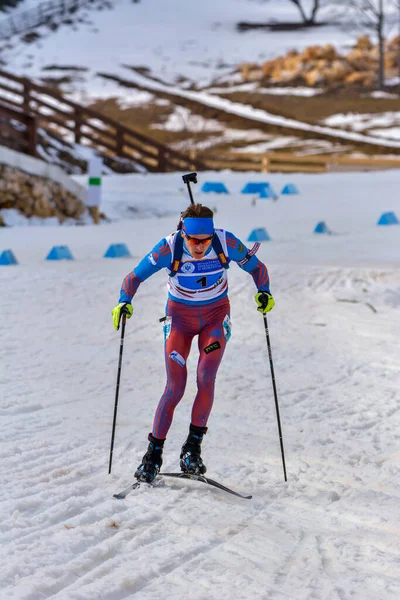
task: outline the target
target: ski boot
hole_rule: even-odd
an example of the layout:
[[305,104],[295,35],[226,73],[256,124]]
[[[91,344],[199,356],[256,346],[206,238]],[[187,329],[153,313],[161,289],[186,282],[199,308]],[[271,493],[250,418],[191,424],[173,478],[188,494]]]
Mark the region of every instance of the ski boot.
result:
[[207,431],[207,427],[199,427],[191,424],[188,437],[181,450],[180,459],[180,467],[182,472],[199,475],[205,473],[207,469],[202,460],[201,455],[201,445],[203,436]]
[[146,454],[143,456],[142,461],[135,473],[135,477],[141,482],[152,483],[159,472],[162,465],[162,456],[165,439],[163,440],[155,438],[150,432],[148,436],[149,444]]

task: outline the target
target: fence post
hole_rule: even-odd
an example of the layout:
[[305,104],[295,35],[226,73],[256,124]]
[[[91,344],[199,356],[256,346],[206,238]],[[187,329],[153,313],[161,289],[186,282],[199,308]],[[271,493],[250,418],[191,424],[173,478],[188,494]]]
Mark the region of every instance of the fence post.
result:
[[262,157],[261,171],[264,173],[266,173],[268,172],[268,168],[269,160],[268,154],[264,154]]
[[28,150],[29,154],[35,157],[37,153],[36,149],[37,147],[37,119],[33,115],[29,115],[27,123],[28,145]]
[[124,131],[119,128],[118,128],[116,132],[116,150],[117,156],[122,157],[123,153],[124,139]]
[[160,172],[166,172],[166,158],[164,150],[158,148],[158,167]]
[[24,78],[23,89],[23,106],[24,112],[25,112],[29,113],[30,111],[31,89],[31,84],[29,80]]
[[75,123],[74,126],[74,140],[76,144],[80,144],[81,138],[82,113],[82,111],[79,107],[75,107],[74,114]]
[[195,149],[190,149],[189,152],[190,163],[190,167],[188,167],[192,170],[196,170],[195,162],[197,157],[197,150]]

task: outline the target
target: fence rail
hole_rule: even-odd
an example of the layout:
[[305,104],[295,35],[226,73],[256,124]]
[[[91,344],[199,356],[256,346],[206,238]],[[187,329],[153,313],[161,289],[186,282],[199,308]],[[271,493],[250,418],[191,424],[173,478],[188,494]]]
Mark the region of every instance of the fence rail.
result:
[[191,157],[175,151],[164,145],[92,109],[76,104],[50,88],[38,85],[26,78],[16,76],[10,73],[0,70],[0,103],[12,109],[35,117],[38,125],[54,136],[70,143],[85,144],[104,154],[134,162],[139,164],[150,171],[200,170],[204,167],[200,159],[194,161]]
[[47,0],[39,3],[34,7],[24,11],[14,11],[14,14],[5,17],[0,20],[0,39],[6,39],[14,35],[28,32],[42,25],[51,24],[54,18],[73,14],[80,8],[89,4],[93,3],[94,0]]
[[288,152],[250,153],[234,153],[213,155],[212,151],[206,154],[200,153],[196,155],[203,163],[207,169],[219,170],[228,169],[236,171],[257,171],[265,173],[281,172],[296,173],[319,173],[341,171],[366,171],[388,169],[400,169],[400,158],[370,157],[357,157],[342,155],[295,155]]

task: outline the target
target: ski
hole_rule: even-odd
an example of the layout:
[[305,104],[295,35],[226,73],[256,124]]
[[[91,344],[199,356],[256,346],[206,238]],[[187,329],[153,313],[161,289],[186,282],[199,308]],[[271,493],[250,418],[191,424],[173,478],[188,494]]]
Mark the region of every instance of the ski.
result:
[[132,491],[140,486],[140,482],[138,481],[135,482],[128,487],[119,493],[114,494],[113,497],[119,499],[123,499]]
[[[202,482],[211,486],[222,490],[228,493],[243,499],[251,499],[253,495],[243,495],[229,488],[218,482],[203,475],[199,474],[199,475],[180,472],[181,473],[161,473],[156,477],[168,477],[193,480]],[[140,481],[137,481],[122,491],[118,493],[113,495],[114,498],[119,499],[123,499],[132,491],[140,487]]]
[[243,495],[220,483],[203,475],[199,474],[199,475],[181,472],[182,473],[160,473],[159,476],[162,477],[171,477],[175,478],[188,479],[192,480],[199,481],[222,490],[235,496],[239,497],[243,499],[251,499],[253,495]]

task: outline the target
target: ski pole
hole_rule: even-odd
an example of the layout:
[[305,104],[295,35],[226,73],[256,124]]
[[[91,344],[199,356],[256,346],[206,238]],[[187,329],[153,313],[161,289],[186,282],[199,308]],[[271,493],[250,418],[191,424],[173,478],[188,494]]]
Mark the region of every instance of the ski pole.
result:
[[117,414],[119,391],[120,379],[122,363],[123,348],[125,331],[126,319],[126,314],[127,313],[123,312],[122,319],[121,336],[120,343],[120,347],[117,378],[115,400],[114,413],[112,431],[110,452],[109,461],[109,469],[108,474],[111,473],[113,453],[114,442]]
[[274,394],[276,411],[278,427],[280,443],[281,452],[283,468],[285,483],[287,480],[285,460],[283,441],[279,409],[275,377],[273,364],[271,347],[268,327],[267,316],[266,314],[263,314],[268,350],[270,365],[272,382]]
[[194,172],[192,173],[186,174],[182,176],[182,178],[184,182],[187,186],[191,204],[195,204],[190,185],[190,182],[197,183],[197,174],[198,173]]

